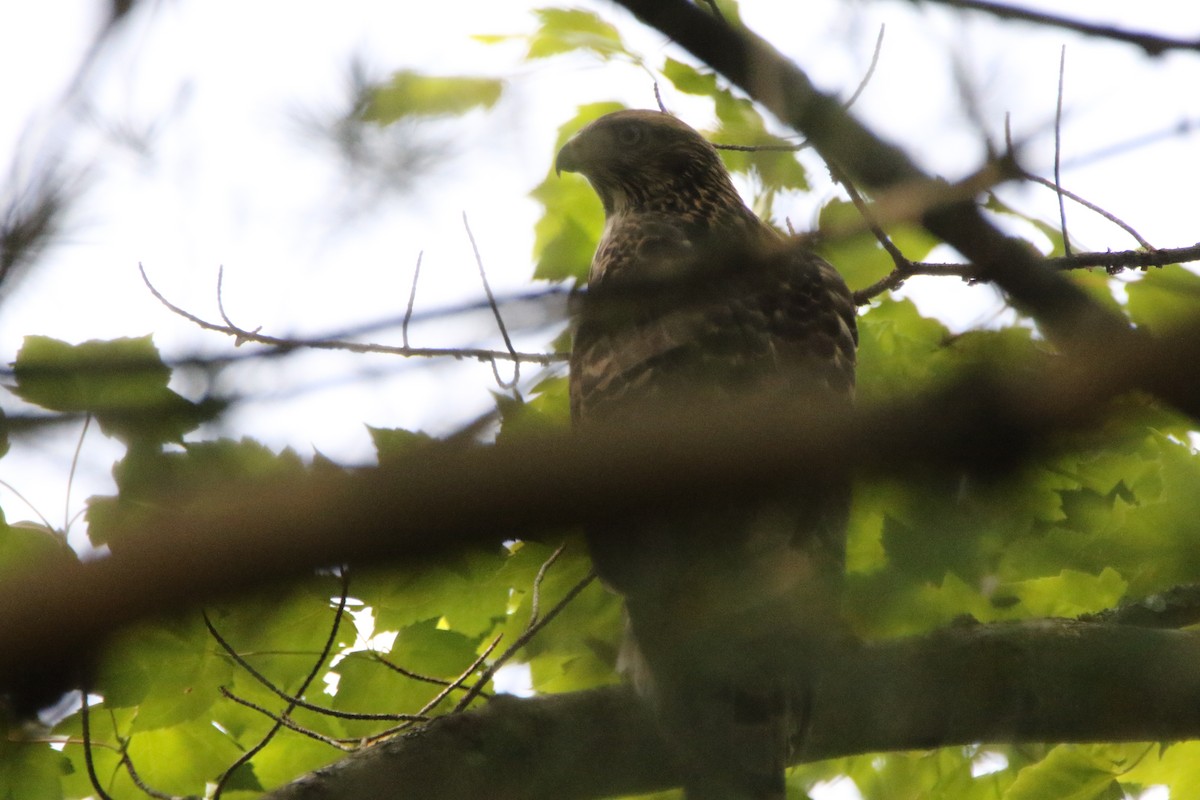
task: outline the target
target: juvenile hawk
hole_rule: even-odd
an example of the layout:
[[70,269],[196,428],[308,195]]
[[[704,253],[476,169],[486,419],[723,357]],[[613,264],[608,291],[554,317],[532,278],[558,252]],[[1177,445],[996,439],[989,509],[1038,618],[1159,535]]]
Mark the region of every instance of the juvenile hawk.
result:
[[[652,412],[692,413],[706,402],[740,400],[762,404],[852,399],[857,338],[853,297],[830,264],[790,242],[745,207],[714,147],[688,125],[663,112],[635,110],[608,114],[582,129],[558,152],[556,170],[583,173],[602,200],[607,222],[589,273],[588,292],[579,311],[570,366],[571,409],[575,425],[619,424]],[[805,661],[831,635],[843,562],[848,490],[843,481],[797,485],[776,499],[708,504],[698,497],[693,511],[662,513],[587,532],[598,574],[626,599],[630,635],[624,662],[636,686],[652,703],[685,772],[688,800],[784,797],[783,768],[794,749],[791,733],[802,726],[811,695],[802,679]]]

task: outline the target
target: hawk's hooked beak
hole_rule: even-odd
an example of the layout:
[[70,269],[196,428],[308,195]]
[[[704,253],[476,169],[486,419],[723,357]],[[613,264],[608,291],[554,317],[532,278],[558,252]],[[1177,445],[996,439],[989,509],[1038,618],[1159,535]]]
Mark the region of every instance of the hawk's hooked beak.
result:
[[554,164],[556,176],[561,176],[562,171],[573,172],[578,172],[580,166],[576,141],[576,137],[572,137],[561,149],[557,155]]

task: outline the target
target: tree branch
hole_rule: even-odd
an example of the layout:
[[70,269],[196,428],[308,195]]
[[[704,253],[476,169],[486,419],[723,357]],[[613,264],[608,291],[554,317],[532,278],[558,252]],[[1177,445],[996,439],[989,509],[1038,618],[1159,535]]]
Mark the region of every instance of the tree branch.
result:
[[[932,182],[902,150],[876,136],[842,108],[836,98],[818,91],[807,75],[756,34],[724,23],[685,0],[617,0],[644,23],[661,31],[735,84],[811,141],[821,155],[870,190]],[[960,251],[978,267],[982,279],[993,281],[1008,294],[1017,308],[1033,317],[1054,340],[1067,347],[1086,347],[1090,341],[1128,341],[1132,333],[1126,323],[1091,300],[1083,290],[1059,274],[1045,268],[1038,256],[1019,240],[1009,238],[989,223],[972,201],[948,202],[924,212],[922,220],[927,229]]]
[[[814,760],[888,750],[919,749],[984,742],[1101,741],[1167,740],[1200,737],[1200,673],[1193,667],[1200,659],[1200,634],[1058,620],[956,627],[917,637],[866,644],[831,661],[820,677],[802,759]],[[649,792],[676,785],[678,773],[646,710],[628,688],[607,689],[522,700],[500,697],[481,710],[437,720],[420,733],[386,742],[307,776],[267,795],[268,800],[349,800],[367,797],[442,800],[482,797],[536,800],[591,798]]]
[[[1168,265],[1200,261],[1200,243],[1193,246],[1145,251],[1091,252],[1045,259],[1046,266],[1056,270],[1103,268],[1110,274],[1117,274],[1127,269],[1139,269],[1160,268]],[[967,263],[909,262],[898,266],[877,282],[854,292],[855,302],[859,305],[865,304],[875,296],[899,287],[909,278],[916,276],[953,276],[972,281],[982,280],[982,273],[975,265]]]
[[1191,50],[1200,51],[1200,40],[1186,40],[1143,32],[1124,30],[1113,26],[1087,22],[1044,12],[1031,10],[984,0],[920,0],[966,10],[985,12],[1002,19],[1026,21],[1039,25],[1067,29],[1089,36],[1132,44],[1141,48],[1147,55],[1158,56],[1170,50]]
[[1107,400],[1134,387],[1167,395],[1200,408],[1200,387],[1193,378],[1200,355],[1200,324],[1133,348],[1111,341],[1095,357],[1061,357],[970,374],[946,389],[848,411],[810,403],[792,408],[748,402],[734,406],[671,406],[619,428],[519,436],[489,447],[450,442],[429,444],[397,464],[349,473],[317,472],[302,478],[211,487],[196,496],[164,496],[110,535],[111,556],[80,564],[31,566],[0,583],[0,689],[34,692],[55,668],[87,662],[87,653],[117,629],[136,620],[311,571],[329,564],[412,560],[472,543],[497,544],[507,537],[530,538],[555,526],[620,519],[654,510],[766,495],[809,477],[852,472],[862,475],[906,475],[919,468],[944,469],[989,477],[1010,469],[1035,452],[1094,443],[1086,432],[1103,421]]

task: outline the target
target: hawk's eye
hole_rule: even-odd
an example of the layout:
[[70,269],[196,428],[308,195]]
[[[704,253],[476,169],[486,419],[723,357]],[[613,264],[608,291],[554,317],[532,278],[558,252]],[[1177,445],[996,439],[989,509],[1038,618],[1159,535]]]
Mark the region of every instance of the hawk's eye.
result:
[[637,125],[625,125],[617,128],[616,133],[616,138],[619,145],[626,146],[634,146],[640,143],[643,138],[643,131],[641,127]]

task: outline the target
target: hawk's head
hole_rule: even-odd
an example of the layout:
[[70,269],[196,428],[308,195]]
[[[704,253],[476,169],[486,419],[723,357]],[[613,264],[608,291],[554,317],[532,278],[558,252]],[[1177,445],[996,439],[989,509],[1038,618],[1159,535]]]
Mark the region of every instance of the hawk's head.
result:
[[696,131],[685,123],[666,113],[648,110],[623,110],[606,115],[589,124],[570,139],[558,153],[555,163],[556,172],[579,172],[587,178],[600,197],[607,216],[639,209],[693,214],[709,206],[731,204],[741,208],[742,203],[715,148]]

